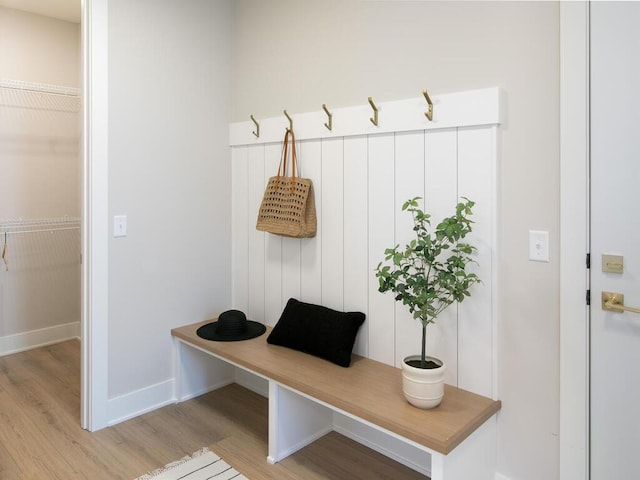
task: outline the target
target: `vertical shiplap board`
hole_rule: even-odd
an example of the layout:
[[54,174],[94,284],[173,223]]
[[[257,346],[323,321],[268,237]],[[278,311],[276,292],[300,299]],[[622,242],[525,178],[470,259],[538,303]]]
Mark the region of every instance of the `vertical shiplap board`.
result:
[[394,245],[395,240],[394,229],[395,207],[394,186],[394,134],[369,135],[368,144],[368,170],[369,176],[368,199],[369,208],[368,215],[369,229],[368,233],[369,255],[369,306],[368,310],[369,314],[368,322],[369,332],[369,358],[392,365],[395,359],[395,302],[392,293],[382,294],[378,292],[378,282],[374,274],[375,267],[384,259],[384,250],[390,246]]
[[492,294],[493,276],[492,272],[493,216],[495,209],[493,193],[493,178],[495,174],[495,136],[493,127],[459,128],[458,157],[459,166],[458,187],[459,194],[476,202],[473,216],[474,224],[472,233],[466,239],[477,247],[477,264],[468,269],[476,272],[484,283],[473,287],[472,296],[458,306],[458,327],[459,387],[490,397],[493,395],[494,350],[493,341],[493,317]]
[[322,252],[321,256],[322,272],[322,304],[327,307],[342,311],[344,306],[343,299],[343,261],[344,257],[343,218],[344,214],[343,207],[344,194],[343,181],[343,138],[323,139],[321,143],[322,167],[322,191],[321,198],[322,202],[320,222],[322,226]]
[[[416,197],[424,197],[424,163],[425,159],[424,148],[424,131],[399,133],[395,134],[395,199],[394,203],[395,223],[395,243],[400,245],[401,250],[408,243],[416,238],[413,228],[413,218],[410,212],[402,210],[402,206],[408,199]],[[396,332],[396,339],[395,366],[401,366],[403,359],[409,355],[420,354],[422,333],[420,321],[413,318],[408,307],[400,302],[395,302]],[[392,243],[386,246],[391,247]]]
[[[280,312],[272,312],[278,315],[272,319],[271,325],[276,323],[289,298],[300,299],[301,295],[300,278],[301,280],[301,251],[302,245],[300,239],[287,237],[282,237],[282,278],[281,299],[280,303],[281,307]],[[297,161],[298,175],[302,166],[302,159],[298,156]],[[296,142],[296,151],[299,151],[300,142]]]
[[301,239],[282,237],[282,273],[281,310],[275,318],[272,324],[279,318],[279,315],[284,308],[288,299],[293,298],[300,299],[301,295],[300,281],[301,275]]
[[284,308],[289,298],[294,298],[299,299],[301,295],[300,285],[301,271],[301,240],[296,238],[282,237],[282,281],[281,302],[280,300],[281,309],[276,318],[275,316],[274,323],[279,317],[279,315]]
[[[446,129],[425,132],[425,197],[424,204],[427,212],[431,214],[431,225],[434,229],[442,219],[452,215],[458,200],[458,186],[457,129]],[[435,325],[428,326],[427,333],[427,350],[434,356],[443,360],[447,366],[445,377],[446,383],[457,386],[458,382],[458,362],[457,339],[458,331],[457,304],[453,304],[440,314]]]
[[264,302],[265,274],[265,233],[256,230],[256,222],[258,213],[265,187],[265,145],[257,145],[248,147],[247,157],[248,171],[248,215],[246,219],[248,231],[248,305],[246,313],[248,317],[256,321],[263,322],[265,318]]
[[[319,220],[316,237],[301,239],[301,301],[318,304],[322,304],[322,244],[323,224]],[[300,141],[298,150],[302,176],[311,179],[313,183],[317,218],[322,220],[322,199],[323,195],[322,180],[322,155],[321,140]]]
[[369,334],[368,294],[369,278],[375,274],[369,269],[367,244],[368,236],[368,206],[367,201],[368,187],[367,182],[368,174],[367,155],[367,136],[357,136],[344,138],[344,168],[343,179],[345,187],[344,193],[344,311],[362,311],[367,317],[357,336],[353,352],[363,356],[368,356]]
[[[283,237],[269,233],[265,233],[265,260],[264,303],[265,307],[264,320],[267,325],[274,325],[278,319],[282,311],[282,287]],[[276,175],[280,161],[282,148],[277,144],[269,144],[265,146],[264,161],[265,168],[263,182],[263,191],[268,182],[269,178]]]
[[[290,298],[300,298],[300,275],[302,252],[302,245],[299,238],[282,237],[282,289],[280,303],[282,310]],[[299,173],[301,160],[298,156],[297,161],[297,176]],[[296,142],[296,152],[300,146],[300,142]],[[275,323],[279,317],[275,317],[272,322]],[[288,165],[289,173],[292,165]]]
[[249,306],[248,275],[248,225],[246,220],[249,216],[248,211],[248,147],[238,147],[232,149],[232,237],[232,283],[232,307],[246,312]]

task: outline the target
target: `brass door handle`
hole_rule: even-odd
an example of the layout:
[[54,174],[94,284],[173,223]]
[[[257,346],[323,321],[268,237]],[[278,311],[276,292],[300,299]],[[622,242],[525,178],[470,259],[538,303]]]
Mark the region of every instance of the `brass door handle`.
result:
[[624,294],[611,292],[602,291],[602,309],[605,310],[619,312],[621,313],[626,312],[636,313],[640,314],[640,308],[636,308],[624,306]]

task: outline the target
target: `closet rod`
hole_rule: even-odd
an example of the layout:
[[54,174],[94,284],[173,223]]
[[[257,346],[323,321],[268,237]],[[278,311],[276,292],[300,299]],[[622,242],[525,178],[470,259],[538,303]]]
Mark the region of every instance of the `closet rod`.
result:
[[8,86],[4,85],[0,85],[0,88],[10,89],[13,90],[24,91],[32,93],[36,93],[50,95],[61,96],[66,97],[77,98],[80,96],[76,94],[59,93],[55,92],[51,92],[45,91],[26,88]]
[[80,226],[74,227],[65,227],[59,228],[43,229],[33,230],[11,231],[5,231],[0,235],[15,235],[19,234],[38,233],[47,232],[52,233],[57,231],[74,230],[80,229]]
[[15,220],[6,220],[0,221],[0,229],[5,228],[13,228],[25,226],[33,226],[50,225],[77,224],[81,221],[79,217],[52,217],[50,218],[43,218],[28,220],[19,219]]
[[2,88],[19,91],[42,94],[53,95],[66,97],[79,98],[79,89],[74,87],[64,87],[55,85],[41,84],[36,83],[11,80],[0,80],[0,88]]

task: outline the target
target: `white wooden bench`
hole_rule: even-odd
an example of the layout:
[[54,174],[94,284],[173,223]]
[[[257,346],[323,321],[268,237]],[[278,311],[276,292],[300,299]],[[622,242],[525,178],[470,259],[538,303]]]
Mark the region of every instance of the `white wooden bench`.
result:
[[392,452],[393,447],[377,448],[423,473],[430,472],[432,480],[494,480],[496,456],[496,414],[501,406],[501,402],[446,385],[444,401],[433,410],[420,410],[408,404],[401,392],[401,370],[354,354],[350,368],[344,368],[318,358],[286,348],[270,345],[266,341],[270,328],[264,336],[241,342],[215,342],[202,339],[195,334],[198,327],[209,322],[201,322],[171,330],[175,347],[175,401],[182,401],[215,388],[234,382],[238,371],[247,371],[268,381],[269,416],[268,461],[274,464],[332,430],[343,433],[351,424],[362,427],[360,440],[371,447],[377,437],[388,440],[385,445],[399,445],[401,454]]

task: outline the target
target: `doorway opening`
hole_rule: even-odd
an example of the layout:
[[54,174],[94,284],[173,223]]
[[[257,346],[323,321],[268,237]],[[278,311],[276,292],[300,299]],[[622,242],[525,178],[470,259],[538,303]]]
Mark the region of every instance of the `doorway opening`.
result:
[[[75,365],[67,370],[80,381],[80,357],[82,329],[82,273],[81,269],[83,196],[82,137],[82,108],[81,93],[82,73],[80,0],[48,1],[22,3],[0,0],[0,29],[3,33],[0,45],[0,296],[0,356],[42,349],[42,361],[46,364],[46,354],[55,355],[48,345],[68,343],[76,354],[61,356]],[[80,405],[75,404],[69,407],[80,411]]]

